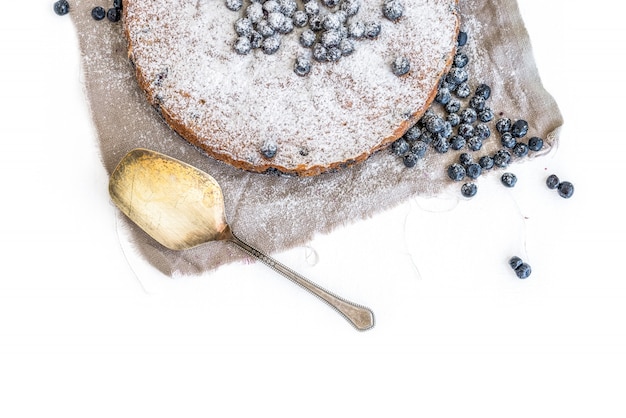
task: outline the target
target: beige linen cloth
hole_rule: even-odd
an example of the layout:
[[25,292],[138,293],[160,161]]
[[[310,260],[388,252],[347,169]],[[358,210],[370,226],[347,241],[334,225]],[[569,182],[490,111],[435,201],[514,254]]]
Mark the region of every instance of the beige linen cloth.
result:
[[[268,253],[287,249],[307,242],[317,233],[327,233],[340,225],[360,220],[399,204],[412,197],[437,195],[448,187],[461,187],[447,178],[445,168],[458,157],[458,151],[439,154],[431,150],[418,166],[407,170],[399,158],[386,151],[380,152],[356,167],[311,178],[282,177],[248,173],[211,159],[189,145],[166,126],[138,88],[126,52],[126,45],[121,22],[96,21],[91,18],[91,9],[101,3],[95,0],[76,0],[71,3],[71,14],[79,38],[85,87],[105,169],[110,173],[127,152],[136,147],[149,148],[178,158],[211,174],[221,185],[225,198],[227,219],[239,236]],[[540,136],[547,142],[542,154],[555,145],[562,122],[558,106],[542,85],[533,57],[530,41],[515,0],[460,0],[463,30],[469,34],[469,42],[463,49],[470,57],[469,72],[472,89],[479,83],[489,83],[493,93],[488,103],[497,116],[529,120],[530,130],[528,136]],[[197,275],[246,256],[233,246],[222,243],[210,243],[187,251],[177,252],[165,249],[120,214],[124,227],[130,230],[128,234],[138,252],[157,269],[169,276]],[[491,154],[500,147],[498,136],[492,135],[478,155]]]

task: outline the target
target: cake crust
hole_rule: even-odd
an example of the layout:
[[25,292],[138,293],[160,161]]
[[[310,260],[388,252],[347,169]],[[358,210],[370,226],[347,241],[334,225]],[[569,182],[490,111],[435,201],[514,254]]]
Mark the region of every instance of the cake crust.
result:
[[[455,51],[459,25],[458,0],[415,0],[407,3],[404,16],[395,23],[384,18],[381,11],[382,1],[364,2],[355,19],[381,22],[381,33],[376,39],[358,40],[353,53],[335,62],[312,62],[311,72],[303,77],[292,71],[295,57],[312,53],[298,43],[299,28],[283,36],[279,50],[270,56],[257,49],[244,56],[232,50],[236,37],[233,26],[241,14],[227,9],[223,0],[186,1],[182,0],[123,0],[123,19],[129,57],[134,65],[138,83],[150,103],[157,108],[167,124],[183,138],[212,157],[244,170],[260,173],[274,171],[302,176],[311,176],[353,165],[363,161],[398,138],[423,115],[435,97],[440,80],[449,70]],[[405,56],[411,61],[411,69],[407,75],[395,76],[391,70],[391,62],[398,56]],[[276,154],[269,158],[260,151],[267,143],[276,147]]]

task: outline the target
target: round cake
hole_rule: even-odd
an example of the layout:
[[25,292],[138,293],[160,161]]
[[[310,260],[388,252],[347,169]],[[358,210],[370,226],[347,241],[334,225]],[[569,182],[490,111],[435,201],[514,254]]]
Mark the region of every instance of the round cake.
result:
[[351,165],[364,160],[399,137],[422,116],[434,98],[440,81],[449,69],[456,48],[459,23],[457,0],[123,0],[124,26],[131,60],[140,86],[171,128],[187,141],[206,151],[208,155],[242,169],[255,172],[276,172],[309,176]]

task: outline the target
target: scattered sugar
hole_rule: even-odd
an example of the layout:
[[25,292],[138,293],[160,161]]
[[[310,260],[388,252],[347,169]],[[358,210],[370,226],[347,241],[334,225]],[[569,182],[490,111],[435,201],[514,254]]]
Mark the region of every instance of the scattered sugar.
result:
[[[294,74],[293,65],[296,56],[311,52],[299,45],[298,39],[302,29],[297,28],[290,34],[282,36],[281,46],[274,55],[266,55],[260,49],[243,56],[233,51],[234,34],[233,25],[240,15],[227,9],[222,0],[201,0],[193,4],[182,0],[129,1],[126,7],[126,22],[136,64],[153,89],[152,99],[158,96],[161,107],[196,134],[205,146],[228,158],[254,166],[268,164],[259,151],[263,143],[274,140],[279,150],[271,163],[287,168],[323,166],[357,157],[379,147],[415,112],[422,107],[445,69],[446,59],[455,46],[456,17],[449,11],[456,6],[455,0],[416,0],[406,7],[404,17],[395,23],[382,18],[380,1],[363,2],[357,18],[364,21],[379,21],[383,29],[378,39],[359,42],[353,54],[335,63],[316,63],[307,77]],[[412,71],[403,77],[396,77],[389,68],[398,53],[411,57]]]

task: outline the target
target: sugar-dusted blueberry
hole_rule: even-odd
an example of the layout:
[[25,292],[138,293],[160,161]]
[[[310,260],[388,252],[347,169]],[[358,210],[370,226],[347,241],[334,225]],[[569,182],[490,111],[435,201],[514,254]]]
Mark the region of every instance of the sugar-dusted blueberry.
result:
[[457,46],[461,47],[466,45],[468,38],[468,37],[467,33],[463,31],[459,31],[459,33],[457,37]]
[[474,126],[468,123],[462,123],[458,125],[457,129],[457,133],[463,137],[467,139],[473,136],[474,134]]
[[409,144],[405,139],[401,137],[393,142],[391,146],[391,152],[397,156],[403,156],[408,153],[410,149],[410,145]]
[[247,6],[245,11],[245,15],[252,23],[256,24],[265,18],[265,14],[261,3],[252,3]]
[[329,8],[334,8],[339,2],[339,0],[321,0],[324,5]]
[[478,161],[483,170],[488,170],[492,169],[494,165],[494,161],[492,157],[488,155],[483,155],[485,156],[480,157]]
[[404,12],[404,5],[402,0],[385,0],[383,4],[383,15],[388,19],[392,21],[396,21],[401,18]]
[[469,105],[478,112],[479,112],[485,109],[486,105],[486,99],[481,96],[475,95],[470,98]]
[[449,103],[452,97],[450,91],[446,88],[439,88],[436,95],[435,100],[438,103],[445,106]]
[[503,117],[503,118],[498,119],[498,121],[496,121],[496,130],[500,133],[510,132],[512,124],[512,122],[510,118]]
[[278,148],[276,143],[273,141],[266,141],[261,147],[260,151],[263,156],[268,159],[270,159],[274,157],[277,153]]
[[508,151],[504,149],[497,150],[493,157],[495,167],[496,166],[502,168],[504,168],[508,166],[511,160],[511,155]]
[[482,171],[482,167],[477,163],[470,163],[466,168],[466,172],[468,177],[472,179],[476,179],[481,175]]
[[327,48],[327,53],[326,58],[327,56],[327,61],[331,62],[335,62],[339,60],[342,56],[342,52],[340,48],[337,46],[332,46],[334,47]]
[[514,122],[511,127],[511,133],[514,137],[519,138],[523,137],[527,134],[529,126],[528,125],[527,121],[523,120],[524,119],[519,119]]
[[510,258],[508,263],[510,267],[514,270],[515,270],[520,266],[523,264],[523,260],[519,257],[518,256],[514,256]]
[[323,29],[328,30],[335,30],[339,29],[342,25],[342,20],[339,14],[337,13],[329,13],[322,17],[322,25]]
[[549,189],[556,189],[558,186],[560,182],[560,181],[557,175],[553,174],[552,174],[548,176],[546,180],[546,184]]
[[460,135],[454,135],[450,140],[450,148],[457,151],[463,149],[466,145],[466,139]]
[[490,98],[491,94],[491,88],[486,84],[479,84],[475,91],[475,96],[481,97],[486,100]]
[[511,188],[515,186],[517,182],[517,178],[515,174],[510,172],[506,172],[501,175],[501,183],[505,186]]
[[232,11],[236,11],[240,10],[243,5],[243,0],[225,0],[225,4],[228,9]]
[[466,170],[464,166],[462,164],[458,163],[453,163],[448,167],[447,172],[449,178],[454,181],[461,181],[466,175]]
[[250,36],[250,34],[253,30],[253,26],[252,22],[249,18],[245,18],[243,17],[236,20],[234,25],[235,31],[239,36],[246,37]]
[[434,133],[438,133],[443,130],[445,126],[445,122],[443,118],[437,114],[431,113],[426,115],[422,120],[424,126],[429,132]]
[[518,278],[523,279],[524,279],[528,278],[531,274],[532,270],[529,264],[524,262],[523,261],[521,265],[520,265],[514,270]]
[[456,127],[457,126],[461,123],[461,119],[459,115],[456,113],[449,113],[446,117],[446,119],[450,124],[452,127]]
[[[278,1],[276,0],[268,0],[264,2],[263,1],[262,6],[263,10],[269,15],[271,13],[280,13],[280,5]],[[262,3],[257,3],[260,4]]]
[[280,12],[284,14],[287,18],[292,18],[298,7],[296,0],[279,0],[280,9],[279,7]]
[[111,22],[116,22],[120,21],[122,14],[121,9],[114,7],[107,9],[107,19]]
[[447,153],[450,147],[450,145],[447,139],[441,135],[440,134],[436,134],[434,140],[431,145],[437,152],[442,154]]
[[473,157],[470,153],[464,152],[459,155],[459,163],[466,167],[474,162]]
[[484,123],[490,122],[494,117],[493,111],[488,107],[485,107],[483,110],[478,113],[478,119]]
[[328,50],[320,43],[315,43],[313,46],[313,57],[316,61],[320,62],[324,62],[328,61]]
[[353,22],[349,22],[348,27],[348,36],[355,39],[360,39],[364,37],[365,35],[366,26],[364,22],[360,21],[355,21]]
[[454,91],[457,97],[463,99],[469,97],[471,93],[471,89],[468,83],[467,82],[463,82],[463,83],[458,84],[457,88]]
[[[256,31],[262,35],[265,38],[272,36],[276,33],[275,29],[272,27],[266,19],[263,19],[256,23],[255,27]],[[314,34],[313,40],[315,40],[315,36]],[[255,3],[253,4],[257,4],[259,3]]]
[[340,5],[340,10],[344,11],[347,15],[348,17],[353,16],[357,14],[360,8],[361,4],[361,0],[343,0]]
[[69,13],[70,7],[70,6],[67,0],[57,0],[53,5],[53,9],[56,14],[60,16]]
[[261,48],[263,41],[263,37],[260,33],[256,31],[252,31],[250,35],[250,44],[252,49],[256,49]]
[[92,9],[91,14],[92,18],[97,21],[99,21],[105,18],[106,16],[106,11],[103,7],[99,6],[97,6]]
[[311,47],[315,42],[317,37],[317,35],[310,29],[305,29],[300,35],[299,39],[301,45],[307,48]]
[[449,121],[443,120],[443,128],[438,134],[443,137],[443,138],[448,139],[452,136],[453,132],[453,128]]
[[299,10],[295,12],[292,18],[292,21],[295,27],[301,28],[305,27],[308,23],[308,16],[303,10]]
[[458,85],[467,81],[469,77],[468,72],[463,68],[456,67],[452,67],[448,73],[446,77],[446,81],[450,82],[450,83]]
[[251,51],[252,47],[250,39],[248,38],[249,37],[239,36],[235,42],[234,46],[234,50],[239,54],[241,55],[245,55],[249,53]]
[[420,138],[420,140],[429,145],[434,141],[435,137],[437,134],[431,132],[426,129],[424,129],[423,131],[422,129],[422,134]]
[[405,132],[404,137],[406,140],[412,142],[418,140],[421,136],[422,132],[420,127],[416,124],[412,126]]
[[402,76],[406,74],[410,71],[410,63],[409,59],[405,56],[398,56],[393,60],[391,67],[394,75],[398,76]]
[[309,1],[304,4],[304,10],[306,14],[310,17],[319,15],[320,11],[320,7],[317,1]]
[[426,154],[428,147],[426,143],[421,140],[416,140],[415,142],[411,144],[410,151],[411,153],[415,155],[419,158],[421,158]]
[[294,65],[294,71],[297,75],[301,76],[305,76],[310,73],[311,67],[311,63],[308,57],[301,55],[299,55],[296,59]]
[[516,143],[512,150],[514,155],[517,157],[524,157],[528,154],[529,150],[527,143],[519,142],[517,143]]
[[374,39],[378,37],[381,31],[381,24],[378,22],[374,21],[370,21],[365,23],[365,27],[364,36],[369,39]]
[[455,55],[453,59],[453,64],[455,67],[462,68],[466,66],[469,61],[469,58],[467,54],[461,51],[460,51],[455,54]]
[[488,125],[484,123],[477,123],[474,128],[474,134],[484,140],[490,137],[491,133],[491,131]]
[[341,51],[342,56],[346,56],[350,55],[354,52],[355,48],[354,40],[353,39],[344,37],[341,41],[339,45],[339,48]]
[[528,147],[530,151],[535,151],[535,152],[539,151],[543,148],[544,142],[542,138],[534,136],[529,139],[528,143]]
[[512,136],[510,132],[503,132],[501,136],[501,143],[503,147],[510,149],[514,148],[517,142],[515,138]]
[[403,156],[403,161],[404,165],[408,168],[410,168],[414,167],[417,163],[419,159],[419,157],[415,154],[410,152]]
[[574,187],[572,183],[568,181],[563,181],[559,183],[557,187],[559,195],[564,198],[569,198],[573,195],[574,191]]
[[477,119],[477,111],[472,108],[466,108],[462,110],[461,110],[459,114],[460,114],[462,122],[468,124],[473,124]]
[[[450,114],[459,112],[461,108],[461,102],[458,100],[450,97],[445,105],[445,108],[446,112],[450,113]],[[444,89],[449,92],[447,93],[450,94],[448,89]]]
[[472,151],[478,151],[482,148],[483,144],[483,140],[481,137],[474,135],[467,139],[467,148],[471,150]]
[[122,4],[122,0],[113,0],[113,7],[115,7],[121,9],[122,9],[123,5]]
[[319,41],[325,48],[338,47],[342,39],[341,33],[335,29],[331,29],[329,30],[324,30],[319,37]]
[[474,183],[466,183],[462,185],[461,189],[461,193],[464,197],[469,198],[474,197],[477,193],[477,185]]
[[264,39],[261,47],[264,53],[268,54],[269,55],[276,53],[280,47],[281,41],[280,37],[278,35],[274,35]]

